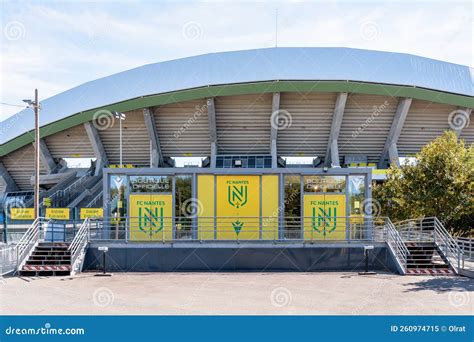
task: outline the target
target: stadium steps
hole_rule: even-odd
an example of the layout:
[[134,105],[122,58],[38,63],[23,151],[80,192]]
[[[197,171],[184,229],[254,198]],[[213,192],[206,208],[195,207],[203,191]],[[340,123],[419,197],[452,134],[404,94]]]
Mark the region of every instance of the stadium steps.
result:
[[77,208],[83,208],[87,206],[102,190],[102,176],[92,176],[90,180],[87,184],[85,184],[83,193],[78,196],[75,200],[69,203],[68,207],[72,208],[76,207]]
[[451,268],[447,260],[445,260],[441,253],[439,253],[437,246],[433,243],[424,243],[410,242],[406,243],[409,253],[407,260],[407,275],[455,275],[455,272]]
[[69,250],[68,252],[69,243],[60,242],[60,243],[43,242],[38,244],[22,268],[19,272],[19,276],[66,276],[71,274],[71,256]]

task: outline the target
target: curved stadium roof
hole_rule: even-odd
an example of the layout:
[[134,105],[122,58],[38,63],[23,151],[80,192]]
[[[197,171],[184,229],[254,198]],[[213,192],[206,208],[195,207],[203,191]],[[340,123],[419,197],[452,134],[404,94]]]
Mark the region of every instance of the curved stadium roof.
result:
[[[91,119],[94,111],[101,108],[123,111],[155,105],[211,96],[280,91],[339,91],[410,97],[468,107],[474,107],[473,69],[469,67],[406,54],[345,48],[268,48],[262,49],[208,54],[146,65],[86,83],[41,101],[42,108],[40,125],[50,127],[44,135],[51,134]],[[33,129],[33,113],[31,109],[26,109],[0,123],[0,156],[5,154],[32,140],[26,133]]]

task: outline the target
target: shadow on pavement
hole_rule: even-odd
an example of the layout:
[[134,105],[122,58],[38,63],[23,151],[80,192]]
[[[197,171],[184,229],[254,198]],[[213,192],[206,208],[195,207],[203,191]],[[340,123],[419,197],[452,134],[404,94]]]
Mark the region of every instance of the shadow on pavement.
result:
[[474,280],[467,277],[433,277],[421,281],[404,284],[404,286],[410,287],[404,291],[407,292],[414,292],[418,291],[431,290],[436,292],[441,293],[449,291],[474,291]]

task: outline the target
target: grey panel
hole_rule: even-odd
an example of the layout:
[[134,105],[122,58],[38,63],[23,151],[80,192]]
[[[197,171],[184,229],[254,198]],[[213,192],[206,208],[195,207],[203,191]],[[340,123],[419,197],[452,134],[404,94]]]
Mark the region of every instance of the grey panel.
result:
[[367,155],[370,163],[378,162],[381,154],[391,126],[398,102],[397,98],[386,96],[376,96],[370,95],[350,94],[347,101],[338,142],[339,144],[339,154],[342,157],[348,154],[360,154]]
[[449,113],[457,109],[458,107],[425,101],[413,100],[397,145],[399,156],[406,156],[415,154],[420,151],[422,147],[440,135],[445,131],[450,129],[448,119]]
[[[123,164],[132,164],[140,166],[149,166],[150,152],[150,142],[145,124],[142,110],[137,110],[126,112],[126,120],[122,121],[123,147]],[[100,137],[107,154],[108,160],[110,164],[119,164],[120,153],[119,140],[120,142],[119,123],[115,118],[107,128],[103,127],[98,130]]]
[[270,154],[270,142],[271,126],[270,122],[272,105],[272,94],[267,94],[248,95],[219,97],[215,98],[218,154]]
[[83,158],[94,158],[94,152],[91,145],[83,125],[79,125],[66,130],[65,130],[44,138],[50,152],[54,158],[78,157]]
[[281,93],[280,105],[280,109],[288,111],[292,122],[290,127],[278,131],[278,140],[277,149],[280,156],[325,156],[332,120],[337,93]]
[[[258,271],[262,272],[281,271],[294,271],[298,272],[319,271],[362,271],[365,265],[363,248],[357,247],[325,247],[305,248],[283,247],[261,248],[243,247],[239,248],[225,247],[188,247],[177,248],[169,247],[156,248],[150,247],[141,248],[133,247],[116,247],[110,246],[107,254],[109,271],[120,272],[165,272],[188,271]],[[388,272],[396,272],[395,262],[386,247],[377,247],[370,253],[369,264],[370,269]],[[102,266],[102,253],[96,248],[88,248],[85,259],[83,270],[100,270]]]
[[158,107],[154,109],[156,126],[160,142],[162,152],[164,156],[206,156],[210,155],[210,140],[206,99],[183,102]]
[[[5,167],[15,182],[21,190],[30,190],[34,188],[31,184],[31,178],[34,174],[34,164],[35,156],[34,149],[33,145],[29,144],[1,158]],[[40,174],[46,174],[46,170],[42,162],[40,162]]]

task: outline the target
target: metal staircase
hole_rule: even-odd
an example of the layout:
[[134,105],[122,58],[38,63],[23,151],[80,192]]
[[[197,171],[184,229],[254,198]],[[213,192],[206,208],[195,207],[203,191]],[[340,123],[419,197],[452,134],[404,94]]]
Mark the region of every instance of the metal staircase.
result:
[[85,220],[71,241],[49,242],[44,240],[45,238],[50,221],[40,218],[33,223],[16,246],[17,250],[17,263],[16,272],[21,276],[63,276],[73,274],[80,272],[85,253],[89,240],[90,223],[89,218]]
[[395,223],[394,226],[407,248],[408,252],[406,260],[405,274],[430,275],[452,275],[459,274],[463,263],[463,251],[441,223],[436,217],[426,217],[428,218],[412,219]]

